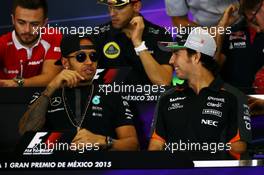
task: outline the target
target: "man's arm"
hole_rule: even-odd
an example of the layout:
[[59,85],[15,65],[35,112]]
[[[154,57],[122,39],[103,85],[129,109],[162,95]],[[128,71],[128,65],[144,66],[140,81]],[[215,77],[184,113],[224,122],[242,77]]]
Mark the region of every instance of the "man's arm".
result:
[[[239,19],[240,16],[238,15],[235,16],[234,13],[238,11],[238,7],[236,4],[232,4],[227,7],[222,17],[219,21],[217,27],[218,30],[216,31],[222,31],[222,29],[226,30],[228,26],[229,28],[235,21]],[[224,63],[226,59],[226,56],[222,53],[222,49],[224,41],[225,33],[216,32],[216,38],[217,50],[215,56],[216,60],[220,66],[221,67]]]
[[27,79],[25,79],[24,86],[27,87],[40,87],[47,86],[50,81],[62,70],[62,67],[58,66],[55,65],[56,60],[47,60],[45,61],[44,61],[41,74]]
[[262,5],[260,10],[259,11],[256,15],[256,18],[258,26],[255,27],[257,27],[257,31],[262,32],[264,32],[264,3],[262,0]]
[[250,109],[250,112],[251,116],[262,115],[264,115],[264,100],[262,99],[257,98],[253,97],[249,97],[248,101]]
[[[171,81],[172,77],[172,73],[173,71],[171,66],[167,65],[160,65],[153,57],[148,51],[141,51],[139,54],[140,59],[142,63],[146,73],[153,84],[164,85],[169,85]],[[141,16],[137,16],[132,19],[130,23],[131,25],[131,33],[126,35],[130,36],[132,41],[135,48],[141,45],[143,32],[145,27],[143,18]]]
[[226,131],[226,136],[229,141],[227,142],[231,144],[231,153],[240,154],[246,151],[247,149],[247,144],[251,142],[252,138],[251,127],[251,122],[250,109],[248,105],[248,98],[240,91],[233,87],[229,85],[225,84],[224,87],[229,93],[233,94],[234,100],[231,101],[230,106],[229,119],[227,125],[228,123],[228,128]]
[[[133,150],[138,150],[139,148],[139,144],[137,138],[136,131],[134,127],[135,126],[125,125],[127,126],[123,126],[116,128],[117,139],[115,139],[113,140],[113,144],[111,148],[111,150],[120,150],[124,151]],[[80,130],[79,130],[72,142],[73,143],[77,145],[87,143],[98,144],[102,147],[106,147],[107,146],[106,139],[107,136],[99,135],[91,132],[86,129],[82,129]]]
[[243,141],[239,140],[241,141],[238,141],[231,143],[231,150],[230,151],[237,154],[241,154],[245,152],[247,149],[247,143]]
[[111,149],[112,150],[137,150],[139,149],[139,145],[136,132],[135,127],[131,125],[130,126],[126,125],[128,126],[123,126],[116,128],[116,131],[118,139],[116,140],[114,140],[113,145]]
[[[47,86],[50,81],[63,69],[59,66],[54,65],[54,62],[55,64],[56,60],[47,60],[45,61],[44,61],[41,74],[34,76],[30,78],[24,79],[24,87],[43,87]],[[13,80],[1,80],[0,78],[0,87],[18,87],[18,84]]]
[[189,20],[188,16],[173,16],[171,17],[173,25],[179,29],[180,29],[180,27],[196,26],[200,26],[198,24],[190,20]]
[[80,81],[85,79],[80,75],[80,74],[75,71],[69,70],[64,70],[59,74],[50,82],[45,90],[36,102],[33,103],[26,112],[21,119],[19,123],[19,132],[21,135],[28,131],[36,131],[40,129],[44,126],[45,122],[45,117],[50,99],[50,98],[56,90],[62,87],[62,86],[75,87],[79,82]]
[[148,150],[151,151],[160,151],[164,149],[164,147],[165,143],[159,140],[155,139],[151,139],[149,145]]
[[160,65],[153,57],[148,51],[144,51],[140,52],[139,56],[144,68],[146,73],[153,84],[162,85],[169,85],[172,79],[172,75],[173,71],[172,67],[169,65]]
[[52,92],[53,91],[49,88],[47,88],[42,94],[29,108],[20,120],[19,123],[19,132],[22,136],[25,132],[30,131],[37,131],[41,129],[44,126],[45,122],[45,117],[47,109],[49,102],[49,97]]

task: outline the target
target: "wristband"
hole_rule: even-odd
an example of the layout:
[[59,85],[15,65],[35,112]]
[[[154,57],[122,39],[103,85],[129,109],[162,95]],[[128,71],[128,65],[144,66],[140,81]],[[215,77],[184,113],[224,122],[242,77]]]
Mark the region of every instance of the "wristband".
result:
[[145,44],[145,41],[142,41],[142,42],[138,47],[134,48],[137,55],[139,56],[140,52],[145,51],[143,50],[148,50],[148,49]]

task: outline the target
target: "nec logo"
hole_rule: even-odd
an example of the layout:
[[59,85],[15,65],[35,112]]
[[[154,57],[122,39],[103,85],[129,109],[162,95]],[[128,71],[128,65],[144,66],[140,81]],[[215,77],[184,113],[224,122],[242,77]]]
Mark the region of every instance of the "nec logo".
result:
[[202,119],[201,122],[201,124],[208,125],[216,127],[218,126],[218,121],[208,120]]

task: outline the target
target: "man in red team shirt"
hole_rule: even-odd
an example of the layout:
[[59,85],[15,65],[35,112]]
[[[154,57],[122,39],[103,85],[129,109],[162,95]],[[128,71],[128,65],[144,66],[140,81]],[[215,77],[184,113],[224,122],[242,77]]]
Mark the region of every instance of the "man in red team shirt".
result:
[[53,77],[61,70],[60,67],[54,65],[55,61],[61,57],[60,48],[60,43],[62,36],[59,34],[49,34],[45,33],[41,35],[39,31],[47,24],[47,4],[45,0],[14,0],[12,19],[14,31],[5,34],[0,37],[0,87],[33,87],[46,86]]

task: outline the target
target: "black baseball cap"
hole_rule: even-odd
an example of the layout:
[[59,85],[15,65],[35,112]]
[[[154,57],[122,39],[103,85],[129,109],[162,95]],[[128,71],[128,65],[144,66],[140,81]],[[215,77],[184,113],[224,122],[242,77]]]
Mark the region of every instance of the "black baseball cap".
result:
[[140,1],[142,0],[97,0],[97,3],[102,4],[109,5],[113,5],[117,7],[126,5],[127,4]]
[[[96,48],[96,44],[95,37],[92,35],[81,35],[83,36],[76,34],[71,34],[67,35],[64,35],[61,42],[60,46],[61,52],[62,57],[67,58],[68,55],[72,53],[83,49],[88,49],[86,48],[97,50]],[[94,44],[87,47],[87,46],[84,47],[80,45],[80,40],[82,40],[83,39],[87,39],[89,40]],[[55,65],[62,65],[61,59],[55,62]]]

